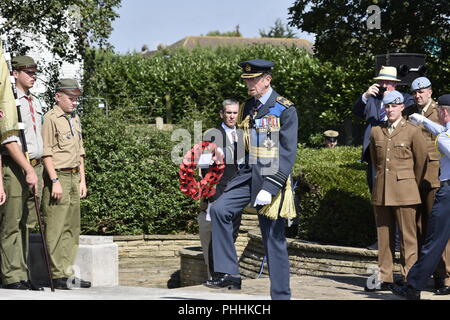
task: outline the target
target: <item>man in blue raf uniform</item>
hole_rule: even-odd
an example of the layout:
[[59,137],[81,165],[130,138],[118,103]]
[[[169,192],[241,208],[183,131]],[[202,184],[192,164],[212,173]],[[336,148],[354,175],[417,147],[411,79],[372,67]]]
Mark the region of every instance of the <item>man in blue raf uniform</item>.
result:
[[[296,158],[298,122],[296,110],[292,103],[282,97],[271,88],[271,70],[274,64],[268,61],[258,59],[239,63],[243,70],[241,77],[245,80],[249,95],[253,97],[247,101],[240,117],[248,130],[243,139],[246,143],[246,164],[228,184],[222,196],[211,206],[212,236],[215,275],[212,280],[205,281],[205,286],[217,288],[227,287],[231,289],[241,289],[241,282],[236,251],[233,241],[233,221],[236,215],[240,215],[243,208],[249,204],[259,210],[265,205],[270,204],[279,191],[284,188],[293,167]],[[278,216],[274,221],[259,213],[258,218],[268,263],[271,286],[270,292],[272,299],[290,299],[291,295],[289,280],[289,260],[285,235],[285,219]]]
[[[438,100],[438,107],[439,119],[442,126],[417,113],[410,115],[409,120],[421,124],[433,134],[438,136],[436,140],[436,146],[441,154],[440,163],[440,187],[436,194],[434,203],[428,223],[425,243],[422,247],[421,256],[409,271],[406,279],[407,283],[403,286],[393,286],[392,290],[394,294],[412,300],[420,300],[420,291],[425,287],[426,283],[435,270],[439,262],[450,237],[450,94],[442,95]],[[445,288],[441,288],[440,294],[445,294],[450,292],[450,287],[445,287],[446,292],[442,292]]]

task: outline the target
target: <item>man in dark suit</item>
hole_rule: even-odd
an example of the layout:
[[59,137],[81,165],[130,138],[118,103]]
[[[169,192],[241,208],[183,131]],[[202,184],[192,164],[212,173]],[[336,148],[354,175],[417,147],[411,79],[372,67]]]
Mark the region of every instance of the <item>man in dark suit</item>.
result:
[[[238,289],[242,288],[236,252],[233,242],[233,227],[232,222],[234,217],[241,214],[242,209],[249,204],[259,212],[264,205],[271,204],[276,195],[284,189],[291,173],[296,158],[298,121],[296,109],[291,102],[281,96],[271,88],[271,70],[274,64],[265,60],[257,59],[239,63],[243,70],[241,77],[245,80],[248,92],[251,97],[246,103],[242,112],[242,126],[244,130],[244,139],[247,151],[245,155],[246,164],[233,179],[229,182],[222,195],[211,207],[212,236],[213,240],[214,270],[218,275],[204,284],[208,287]],[[290,299],[291,295],[289,280],[289,260],[285,235],[285,219],[279,216],[273,220],[262,214],[258,214],[259,223],[268,264],[271,287],[270,291],[272,299]]]
[[[225,167],[224,172],[216,187],[216,193],[212,196],[202,200],[202,210],[198,217],[200,236],[205,262],[208,268],[209,278],[214,274],[214,270],[211,237],[211,225],[209,213],[209,209],[212,203],[218,199],[222,194],[228,182],[234,177],[238,170],[238,137],[236,127],[236,122],[238,117],[239,107],[239,102],[233,99],[227,99],[223,101],[219,114],[222,121],[221,126],[207,131],[203,140],[211,141],[215,143],[223,154],[225,162]],[[238,233],[241,220],[241,215],[237,215],[233,222],[234,227],[233,236],[234,240],[236,240]],[[205,176],[208,170],[202,168],[202,176]]]

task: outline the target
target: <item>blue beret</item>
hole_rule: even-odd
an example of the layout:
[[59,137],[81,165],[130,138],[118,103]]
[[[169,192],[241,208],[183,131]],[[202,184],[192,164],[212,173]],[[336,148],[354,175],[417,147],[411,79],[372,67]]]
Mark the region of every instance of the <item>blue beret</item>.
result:
[[402,104],[404,103],[404,99],[403,95],[399,92],[395,90],[391,91],[390,91],[384,96],[383,100],[383,104],[387,105],[388,104]]
[[243,73],[241,74],[241,78],[254,78],[259,76],[270,71],[274,65],[274,63],[273,62],[261,59],[253,59],[255,60],[251,60],[240,62],[239,64],[242,68],[243,69]]
[[419,77],[414,80],[411,85],[411,90],[413,91],[427,88],[431,86],[431,83],[429,79],[425,77]]
[[450,106],[450,94],[445,94],[441,96],[438,99],[438,105],[441,105]]

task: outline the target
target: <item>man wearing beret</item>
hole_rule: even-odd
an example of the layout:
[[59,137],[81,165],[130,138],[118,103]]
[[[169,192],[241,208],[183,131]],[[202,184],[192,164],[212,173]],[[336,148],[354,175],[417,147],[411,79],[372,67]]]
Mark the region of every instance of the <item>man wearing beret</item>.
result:
[[[423,125],[419,125],[428,147],[428,156],[426,173],[424,179],[419,187],[422,201],[422,205],[419,208],[420,217],[418,222],[419,232],[419,247],[423,244],[426,238],[427,223],[430,216],[436,193],[440,186],[439,175],[439,163],[440,155],[436,148],[435,144],[436,136],[427,130]],[[404,115],[407,119],[412,114],[417,113],[436,123],[439,123],[439,116],[436,102],[432,98],[432,85],[429,79],[425,77],[419,77],[414,80],[411,85],[411,90],[415,101],[414,105],[404,110]],[[433,276],[435,285],[436,294],[450,294],[450,240],[448,245],[447,245],[437,269]]]
[[[390,66],[382,66],[377,77],[375,77],[376,83],[372,84],[362,96],[360,96],[353,106],[353,113],[358,116],[366,120],[364,135],[363,139],[362,160],[368,163],[367,179],[370,191],[372,191],[374,174],[371,162],[369,148],[371,131],[372,127],[377,126],[386,121],[387,119],[383,98],[385,94],[396,89],[397,83],[401,81],[401,80],[397,78],[397,68]],[[413,99],[409,94],[401,93],[404,97],[404,107],[406,108],[410,106],[414,103]]]
[[30,92],[36,80],[37,65],[31,57],[25,56],[19,56],[12,59],[13,73],[16,83],[18,98],[20,102],[20,110],[24,131],[27,149],[29,150],[29,159],[24,155],[22,146],[24,142],[17,136],[13,135],[4,140],[1,148],[5,186],[7,197],[5,205],[1,207],[0,242],[0,251],[3,286],[7,289],[34,290],[42,290],[31,282],[27,265],[29,241],[29,233],[34,227],[37,220],[33,194],[40,195],[42,184],[38,182],[43,170],[41,163],[42,147],[41,129],[42,119],[42,102]]
[[380,272],[380,281],[374,288],[366,286],[366,291],[381,290],[389,290],[393,283],[393,263],[396,223],[399,227],[400,239],[401,273],[404,279],[407,275],[409,270],[418,258],[417,227],[416,220],[417,208],[421,201],[418,187],[424,177],[427,154],[427,146],[420,129],[402,118],[402,112],[404,108],[404,96],[399,92],[394,90],[386,94],[383,99],[383,103],[386,109],[387,123],[372,128],[370,147],[371,156],[376,172],[372,195],[378,239],[378,257]]
[[437,136],[436,145],[441,155],[440,162],[440,187],[436,195],[432,210],[428,222],[425,244],[422,246],[420,258],[412,267],[409,272],[406,279],[406,284],[402,285],[394,285],[392,288],[393,293],[401,297],[412,300],[419,300],[421,293],[430,277],[435,272],[450,237],[450,94],[446,94],[438,98],[438,112],[440,125],[419,114],[414,114],[410,116],[410,120],[422,125],[432,133]]
[[[395,90],[397,85],[401,80],[397,78],[397,69],[392,66],[381,66],[378,76],[374,78],[376,82],[369,87],[355,102],[352,109],[354,115],[355,115],[366,120],[362,146],[362,156],[361,160],[367,162],[367,181],[370,192],[372,192],[374,181],[375,170],[370,156],[370,141],[371,129],[376,126],[378,126],[387,120],[385,106],[383,102],[384,95],[391,91]],[[412,96],[403,92],[404,102],[404,108],[407,108],[414,103]],[[376,242],[368,247],[370,249],[377,249],[377,244]],[[398,231],[396,236],[398,239]]]
[[80,231],[80,198],[85,198],[87,191],[85,179],[84,161],[85,153],[82,139],[80,118],[75,111],[81,92],[77,79],[61,79],[57,84],[55,97],[56,105],[45,114],[42,134],[44,143],[43,154],[43,159],[46,172],[44,176],[43,207],[46,237],[50,258],[50,262],[54,287],[58,289],[71,289],[75,284],[83,288],[90,288],[90,282],[75,278],[72,267],[75,261],[78,248]]
[[[284,189],[287,183],[292,183],[289,178],[296,158],[298,121],[296,109],[292,103],[281,96],[271,88],[272,77],[271,72],[274,63],[266,60],[257,59],[239,63],[243,70],[241,77],[245,80],[248,92],[251,97],[241,109],[242,113],[240,119],[244,119],[240,125],[247,129],[244,133],[244,141],[246,141],[246,164],[228,184],[221,197],[214,202],[210,209],[212,228],[212,236],[214,267],[215,275],[212,280],[206,281],[205,286],[217,288],[226,287],[234,289],[241,289],[241,281],[236,251],[233,241],[233,221],[236,215],[241,214],[243,208],[248,205],[255,207],[260,214],[263,206],[271,204],[276,195]],[[285,235],[285,221],[277,207],[278,215],[274,220],[262,214],[258,215],[259,222],[268,265],[271,286],[270,291],[272,299],[290,299],[291,295],[289,280],[289,260]]]

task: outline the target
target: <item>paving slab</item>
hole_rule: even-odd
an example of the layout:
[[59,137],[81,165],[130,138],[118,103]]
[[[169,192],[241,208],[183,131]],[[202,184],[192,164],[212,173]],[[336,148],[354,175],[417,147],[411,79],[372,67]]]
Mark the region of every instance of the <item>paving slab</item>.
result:
[[[124,286],[106,287],[95,287],[87,289],[57,290],[52,293],[48,287],[42,292],[0,289],[0,300],[270,300],[270,282],[268,278],[242,280],[242,290],[214,289],[205,287],[201,285],[172,289]],[[367,277],[356,275],[328,276],[306,276],[291,276],[292,298],[296,300],[401,300],[389,292],[367,292],[363,290]],[[422,300],[450,300],[450,295],[444,296],[437,296],[432,293],[432,287],[422,292]]]

